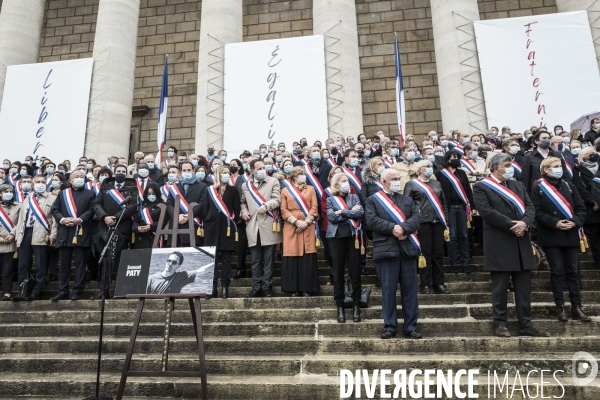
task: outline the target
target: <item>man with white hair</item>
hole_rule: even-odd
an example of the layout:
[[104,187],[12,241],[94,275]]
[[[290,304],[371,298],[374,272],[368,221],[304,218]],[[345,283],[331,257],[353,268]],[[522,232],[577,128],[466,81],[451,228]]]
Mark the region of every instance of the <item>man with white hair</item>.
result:
[[365,218],[369,224],[369,229],[373,231],[373,257],[378,275],[381,281],[382,289],[382,310],[384,322],[384,329],[381,335],[381,339],[390,339],[396,337],[397,327],[397,316],[396,293],[399,281],[401,286],[402,311],[404,318],[404,336],[413,339],[423,338],[417,331],[418,308],[417,291],[417,260],[421,253],[420,246],[415,234],[420,226],[420,214],[419,209],[412,199],[400,194],[401,185],[399,172],[393,169],[386,169],[381,173],[380,182],[383,189],[367,199],[365,206]]
[[134,163],[128,166],[127,169],[127,176],[129,177],[133,177],[137,172],[137,165],[141,162],[143,161],[144,157],[145,156],[143,152],[139,151],[134,154]]
[[160,186],[163,186],[165,182],[165,177],[161,169],[159,167],[161,166],[156,166],[155,161],[155,157],[152,153],[144,157],[143,162],[147,165],[149,172],[149,176],[150,180]]

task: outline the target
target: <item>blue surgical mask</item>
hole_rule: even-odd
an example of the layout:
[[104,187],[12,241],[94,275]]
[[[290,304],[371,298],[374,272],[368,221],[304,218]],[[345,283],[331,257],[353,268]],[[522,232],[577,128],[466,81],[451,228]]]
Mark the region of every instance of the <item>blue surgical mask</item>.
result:
[[269,164],[265,164],[265,168],[267,172],[272,172],[273,170],[273,166]]
[[147,201],[150,202],[155,202],[157,198],[156,195],[148,195],[147,197]]
[[471,154],[471,159],[475,160],[478,158],[478,154],[477,151],[473,151]]
[[173,173],[169,173],[168,176],[168,178],[169,182],[174,183],[177,179],[177,175]]
[[427,158],[429,162],[434,163],[435,161],[435,155],[429,155]]
[[511,179],[514,175],[514,169],[512,166],[510,167],[505,168],[505,172],[506,173],[502,174],[503,178],[507,179],[507,180]]
[[262,181],[263,180],[266,178],[266,170],[264,169],[257,171],[256,177],[257,179]]
[[14,175],[15,174],[19,171],[18,170],[17,168],[11,168],[9,171],[10,173]]
[[448,147],[448,142],[447,140],[443,140],[441,143],[442,147]]
[[46,173],[49,174],[53,174],[54,172],[54,168],[52,167],[47,167],[46,169]]
[[150,170],[154,169],[155,168],[155,164],[152,162],[148,162],[147,165]]
[[350,191],[350,186],[349,182],[344,182],[340,184],[340,191],[343,193],[349,193]]
[[191,160],[191,161],[194,167],[196,167],[198,164],[198,160],[196,159],[195,159]]
[[173,153],[175,152],[169,152],[167,153],[168,157],[169,158],[173,158],[175,154]]
[[230,174],[222,174],[221,177],[221,182],[224,183],[229,183],[230,178]]
[[281,146],[280,148],[279,146],[279,149],[281,152],[285,152],[285,146]]
[[433,167],[426,167],[425,174],[428,178],[429,177],[433,174]]
[[197,179],[202,180],[200,181],[204,180],[205,176],[205,172],[203,171],[197,171],[195,175]]
[[184,184],[191,184],[195,182],[196,180],[196,179],[195,175],[190,172],[186,172],[181,174],[181,183]]
[[93,164],[89,163],[87,163],[86,166],[87,169],[90,170],[93,168]]
[[104,183],[103,182],[107,177],[107,175],[101,175],[103,176],[99,176],[99,178],[98,178],[100,183]]
[[359,162],[358,158],[352,158],[349,163],[352,168],[353,166],[353,168],[357,166]]
[[20,172],[19,172],[21,176],[23,176],[27,175],[27,170],[20,170]]
[[320,159],[320,153],[318,152],[313,152],[312,155],[312,159],[315,160],[315,161]]
[[21,186],[22,190],[25,192],[30,192],[32,190],[32,186],[31,183],[23,183]]
[[410,162],[414,161],[416,154],[414,151],[411,151],[407,152],[406,160]]
[[80,188],[84,186],[85,180],[84,178],[74,178],[73,181],[73,186]]
[[364,152],[364,156],[367,157],[369,157],[371,153],[371,151],[369,150],[365,150]]
[[562,167],[555,167],[557,168],[552,168],[551,176],[558,179],[559,177],[560,179],[563,175],[563,171]]
[[286,165],[283,169],[286,174],[288,174],[292,171],[293,167],[294,166],[288,165]]
[[581,153],[581,148],[573,148],[575,149],[571,149],[571,153],[574,155],[579,155],[580,151]]
[[323,156],[324,159],[328,159],[330,158],[330,154],[328,153],[324,153]]
[[398,156],[399,151],[397,150],[399,149],[395,148],[391,150],[391,155],[395,157]]
[[58,181],[52,181],[51,183],[51,187],[54,189],[56,189],[60,188],[61,183]]

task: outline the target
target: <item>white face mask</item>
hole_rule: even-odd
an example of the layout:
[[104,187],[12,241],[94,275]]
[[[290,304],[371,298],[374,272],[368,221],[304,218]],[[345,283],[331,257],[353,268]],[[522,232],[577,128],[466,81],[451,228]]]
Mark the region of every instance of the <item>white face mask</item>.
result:
[[9,201],[13,199],[13,194],[12,192],[2,193],[2,200],[5,201]]
[[46,191],[47,187],[47,185],[43,183],[35,183],[34,188],[35,192],[39,194],[40,194]]
[[149,174],[149,170],[144,168],[138,170],[138,175],[143,178],[146,178]]
[[510,154],[515,155],[517,154],[520,149],[520,147],[518,146],[510,146],[509,150]]
[[385,169],[385,167],[384,166],[380,166],[379,168],[378,166],[377,174],[380,175],[381,175],[381,174]]
[[510,167],[505,168],[505,173],[503,174],[502,175],[504,179],[508,179],[507,180],[512,178],[514,174],[514,169],[512,166]]
[[349,182],[344,182],[340,184],[340,191],[343,193],[349,193],[350,189],[350,187]]
[[391,181],[390,184],[389,188],[392,192],[396,193],[400,192],[401,184],[401,182],[399,181]]

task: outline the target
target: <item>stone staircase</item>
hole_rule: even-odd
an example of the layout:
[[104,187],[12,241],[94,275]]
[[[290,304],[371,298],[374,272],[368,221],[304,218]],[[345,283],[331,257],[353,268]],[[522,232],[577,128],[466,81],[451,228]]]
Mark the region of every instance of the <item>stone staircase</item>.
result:
[[[555,319],[549,272],[533,272],[532,310],[535,324],[551,333],[549,338],[518,338],[513,295],[509,294],[510,330],[514,337],[501,339],[492,335],[490,275],[483,271],[481,250],[476,247],[470,275],[445,272],[450,295],[419,295],[419,330],[425,338],[421,340],[395,339],[382,341],[381,292],[375,285],[374,264],[369,259],[362,286],[373,288],[370,307],[362,310],[363,323],[337,324],[332,286],[326,285],[329,269],[321,253],[319,259],[321,294],[313,297],[284,297],[279,288],[280,261],[276,266],[273,298],[246,299],[251,278],[232,281],[229,300],[219,298],[202,301],[209,399],[340,399],[340,369],[392,370],[437,369],[447,370],[480,369],[475,393],[481,398],[532,398],[541,380],[538,372],[529,378],[530,397],[517,385],[512,395],[488,392],[487,373],[495,370],[502,380],[509,370],[509,392],[513,390],[514,377],[519,371],[524,385],[529,370],[564,370],[556,375],[561,385],[550,375],[544,375],[544,397],[553,396],[569,399],[600,399],[600,376],[587,386],[577,386],[571,377],[573,353],[583,350],[600,359],[600,272],[595,269],[588,254],[581,261],[584,310],[595,318],[592,323],[560,322]],[[43,300],[34,302],[0,302],[0,398],[80,399],[94,395],[97,342],[101,302],[92,300],[51,302]],[[115,396],[134,318],[137,301],[116,299],[107,301],[101,394]],[[147,301],[132,365],[133,370],[160,370],[164,324],[164,301]],[[200,381],[194,378],[128,378],[125,396],[132,399],[194,399],[200,397]],[[179,300],[176,304],[169,362],[171,370],[190,370],[198,367],[197,352],[187,302]],[[49,282],[42,297],[49,298],[57,292],[57,282]],[[87,284],[85,299],[98,292],[98,282]],[[467,380],[461,379],[461,389],[466,392]],[[387,393],[394,390],[393,376],[387,376],[392,381]],[[380,398],[380,389],[377,383],[374,398]],[[367,398],[363,385],[360,398]],[[400,328],[403,315],[399,312]]]

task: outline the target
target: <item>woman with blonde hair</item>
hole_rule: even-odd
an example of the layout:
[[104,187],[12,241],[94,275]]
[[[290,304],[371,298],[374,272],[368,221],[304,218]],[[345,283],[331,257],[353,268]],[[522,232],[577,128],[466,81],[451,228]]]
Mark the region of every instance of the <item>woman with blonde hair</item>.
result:
[[348,270],[352,288],[351,295],[353,302],[353,322],[361,322],[360,312],[361,280],[361,249],[365,249],[361,233],[361,221],[364,216],[364,211],[358,196],[350,193],[350,185],[347,175],[339,173],[333,176],[329,190],[331,195],[327,200],[327,215],[329,222],[326,236],[329,241],[329,246],[333,264],[334,286],[334,298],[338,310],[337,317],[339,323],[345,323],[344,301],[345,297],[345,282],[344,273],[346,265],[346,255],[348,255]]
[[591,322],[591,318],[583,313],[581,306],[580,284],[578,270],[578,259],[581,242],[579,230],[583,227],[586,216],[586,209],[578,191],[573,184],[563,180],[563,168],[560,158],[549,156],[541,162],[540,167],[541,178],[534,182],[531,192],[531,201],[535,209],[538,243],[543,248],[551,268],[551,284],[557,311],[557,320],[562,321],[568,321],[564,306],[564,297],[563,293],[565,281],[568,288],[571,307],[571,317],[575,320]]
[[385,163],[381,157],[374,157],[369,160],[368,166],[363,170],[362,175],[362,185],[360,195],[361,202],[364,204],[369,197],[374,194],[380,191],[381,187],[379,183],[381,173],[385,168]]
[[316,193],[312,186],[306,185],[306,171],[301,167],[297,166],[292,169],[288,180],[283,180],[284,187],[281,192],[281,214],[285,223],[283,229],[283,254],[281,283],[283,292],[292,292],[293,298],[301,293],[306,297],[319,290],[319,282],[316,246],[316,231],[313,223],[318,217],[318,206]]

